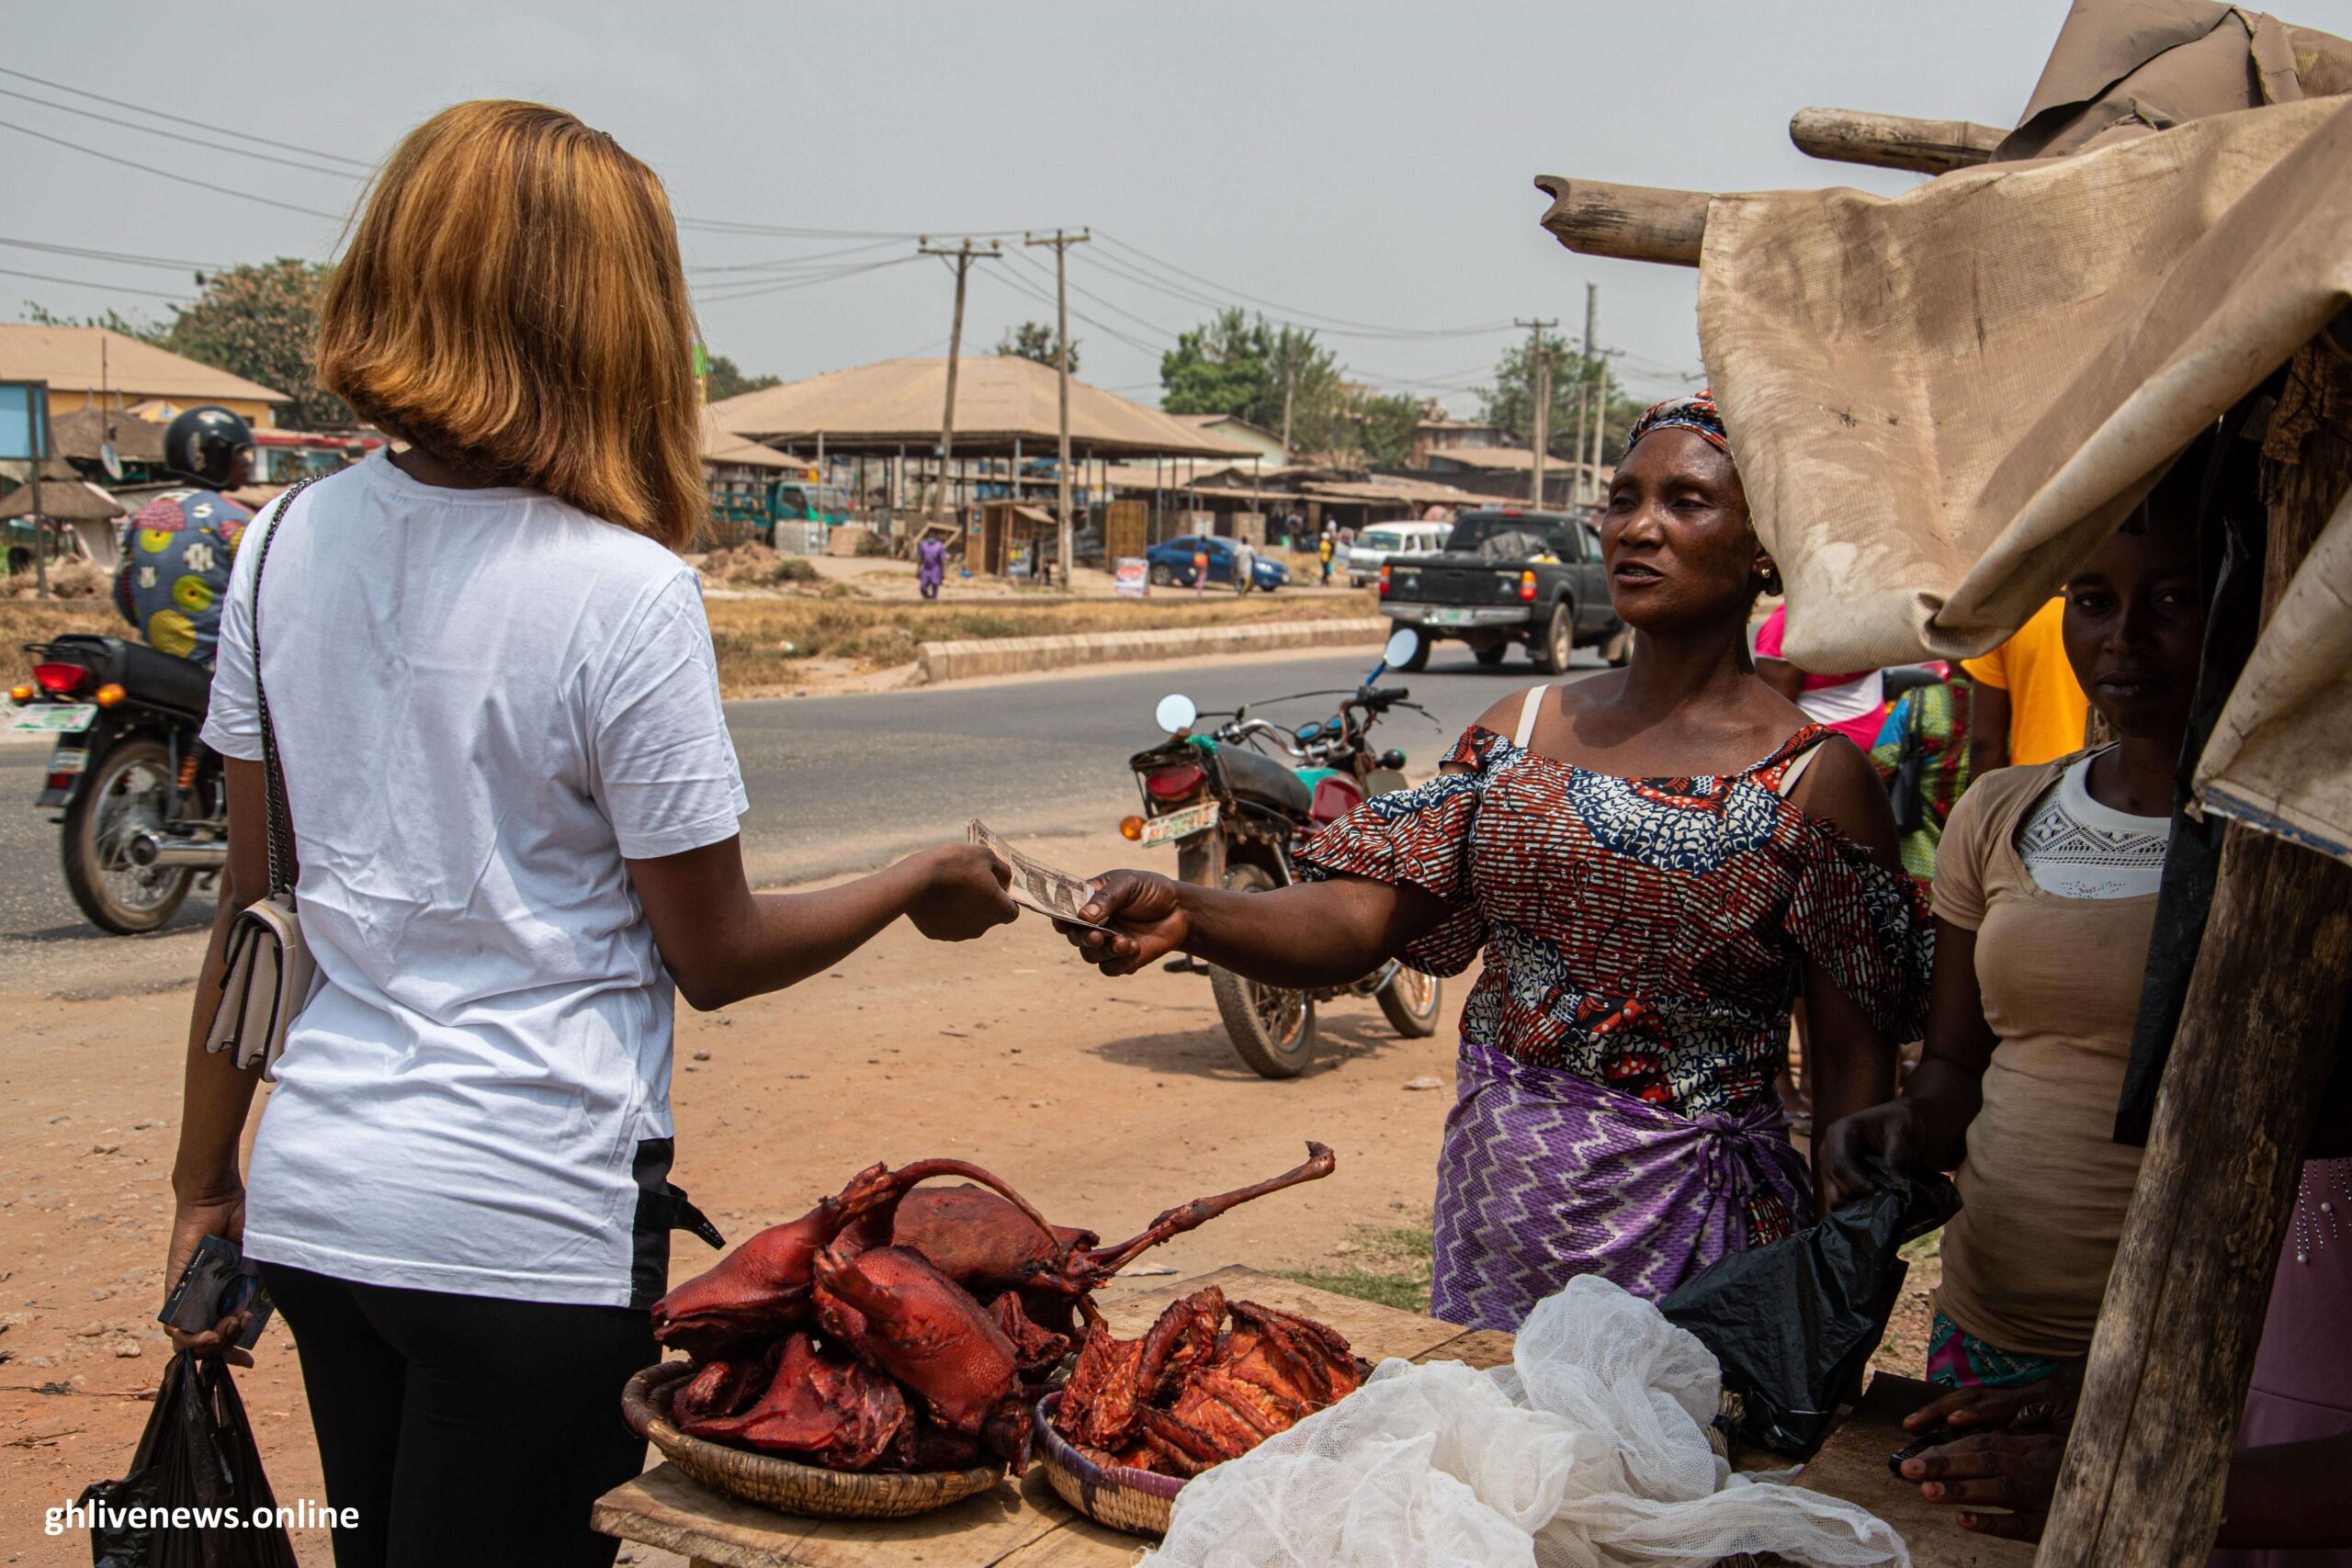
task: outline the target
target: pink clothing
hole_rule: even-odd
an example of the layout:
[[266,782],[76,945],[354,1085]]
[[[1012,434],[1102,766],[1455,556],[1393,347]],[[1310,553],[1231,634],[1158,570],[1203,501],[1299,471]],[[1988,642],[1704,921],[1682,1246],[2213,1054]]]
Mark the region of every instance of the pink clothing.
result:
[[[1883,722],[1885,706],[1881,671],[1872,670],[1824,676],[1804,671],[1798,705],[1810,719],[1841,732],[1867,753],[1875,744]],[[1787,610],[1777,606],[1758,629],[1754,650],[1756,657],[1786,660],[1782,650]]]
[[[2352,1313],[2352,1157],[2304,1162],[2295,1213],[2280,1258],[2238,1439],[2240,1449],[2313,1440],[2352,1432],[2352,1339],[2346,1333]],[[2352,1568],[2352,1550],[2311,1550],[2295,1551],[2229,1551],[2213,1553],[2210,1568]]]

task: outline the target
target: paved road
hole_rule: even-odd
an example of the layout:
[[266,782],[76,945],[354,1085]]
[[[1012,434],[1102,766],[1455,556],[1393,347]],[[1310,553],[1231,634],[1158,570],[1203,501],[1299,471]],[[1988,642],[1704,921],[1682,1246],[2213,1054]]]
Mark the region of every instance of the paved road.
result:
[[[1353,686],[1368,669],[1369,654],[1313,654],[1291,659],[1159,666],[1106,673],[852,696],[735,703],[727,709],[752,805],[743,830],[753,877],[771,884],[865,868],[942,837],[956,837],[975,814],[1014,837],[1102,829],[1132,808],[1136,798],[1125,758],[1158,738],[1150,714],[1161,694],[1183,690],[1206,712],[1302,691]],[[199,931],[210,919],[210,901],[193,895],[166,931],[139,939],[102,937],[69,901],[58,869],[56,829],[28,805],[40,787],[44,750],[0,748],[0,989],[99,994],[184,985],[201,958]],[[1539,678],[1517,657],[1498,671],[1476,667],[1465,649],[1446,647],[1417,675],[1392,674],[1436,716],[1391,713],[1377,733],[1409,754],[1408,773],[1424,774],[1461,728],[1500,696]],[[1332,711],[1330,698],[1265,706],[1265,716],[1302,721]]]

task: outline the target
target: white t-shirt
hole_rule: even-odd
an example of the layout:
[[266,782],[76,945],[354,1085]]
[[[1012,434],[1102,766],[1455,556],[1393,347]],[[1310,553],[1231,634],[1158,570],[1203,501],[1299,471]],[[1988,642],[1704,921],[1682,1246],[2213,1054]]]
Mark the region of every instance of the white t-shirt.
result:
[[[300,864],[297,900],[321,981],[292,1028],[252,1152],[244,1248],[255,1258],[362,1282],[550,1303],[627,1305],[657,1296],[666,1212],[639,1193],[664,1190],[673,990],[623,864],[724,841],[748,805],[720,704],[711,642],[695,574],[662,546],[529,489],[450,490],[418,483],[379,454],[303,492],[270,553],[261,603],[265,673]],[[205,740],[227,757],[262,756],[253,672],[253,581],[273,502],[241,543],[227,599]]]

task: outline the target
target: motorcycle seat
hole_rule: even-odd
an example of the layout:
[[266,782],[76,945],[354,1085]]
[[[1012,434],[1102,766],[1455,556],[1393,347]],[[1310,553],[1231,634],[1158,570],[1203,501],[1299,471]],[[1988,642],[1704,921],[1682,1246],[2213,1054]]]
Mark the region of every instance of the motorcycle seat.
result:
[[1238,796],[1304,816],[1308,812],[1311,797],[1309,790],[1288,765],[1239,746],[1221,747],[1218,752],[1229,785]]
[[185,714],[201,722],[209,707],[210,671],[194,663],[121,638],[69,633],[51,643],[62,654],[70,650],[104,680],[120,682],[134,699]]

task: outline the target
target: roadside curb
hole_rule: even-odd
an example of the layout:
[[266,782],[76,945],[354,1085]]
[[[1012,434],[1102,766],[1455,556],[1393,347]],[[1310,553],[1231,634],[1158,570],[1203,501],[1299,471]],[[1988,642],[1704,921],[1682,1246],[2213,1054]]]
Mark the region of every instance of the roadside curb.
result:
[[1195,658],[1205,655],[1377,644],[1389,633],[1389,622],[1382,616],[1172,628],[1134,632],[970,639],[921,643],[917,656],[926,683],[1116,662]]

